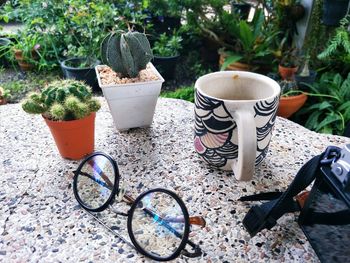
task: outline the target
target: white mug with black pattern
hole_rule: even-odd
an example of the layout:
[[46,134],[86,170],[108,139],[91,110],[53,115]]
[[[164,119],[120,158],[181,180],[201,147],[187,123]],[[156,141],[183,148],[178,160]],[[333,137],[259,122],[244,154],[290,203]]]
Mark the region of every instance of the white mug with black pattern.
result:
[[208,74],[200,77],[195,84],[195,134],[194,143],[196,152],[209,164],[224,170],[232,170],[237,180],[251,180],[255,170],[255,166],[259,165],[267,154],[278,107],[280,92],[280,87],[277,82],[263,75],[255,73],[240,71],[222,71]]

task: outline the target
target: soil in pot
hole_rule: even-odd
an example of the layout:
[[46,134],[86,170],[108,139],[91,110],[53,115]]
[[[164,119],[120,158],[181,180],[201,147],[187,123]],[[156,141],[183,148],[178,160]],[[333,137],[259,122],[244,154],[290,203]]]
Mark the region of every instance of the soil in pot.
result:
[[302,93],[302,94],[294,96],[285,97],[281,97],[280,99],[277,115],[285,118],[289,118],[291,116],[301,108],[305,103],[307,99],[307,95]]
[[45,121],[48,126],[55,141],[58,149],[62,157],[67,159],[78,160],[91,153],[94,151],[94,139],[95,119],[96,113],[93,113],[88,116],[82,119],[70,121],[54,121],[44,118]]
[[99,64],[99,61],[93,60],[95,61],[90,61],[86,58],[72,58],[61,61],[60,63],[63,74],[65,78],[69,78],[83,81],[87,84],[92,87],[93,92],[101,92],[101,90],[98,84],[96,74],[94,67]]

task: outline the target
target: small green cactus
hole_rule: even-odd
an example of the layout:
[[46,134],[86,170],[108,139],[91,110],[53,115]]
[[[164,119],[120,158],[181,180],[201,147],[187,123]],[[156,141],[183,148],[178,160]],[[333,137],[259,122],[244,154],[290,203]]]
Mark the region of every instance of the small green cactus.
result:
[[137,77],[140,71],[146,68],[146,65],[150,62],[153,57],[153,54],[148,40],[145,34],[135,31],[130,31],[126,32],[120,31],[109,33],[103,40],[101,46],[101,54],[102,62],[107,65],[111,67],[116,73],[121,73],[123,77],[128,77],[132,78]]
[[63,121],[81,119],[99,110],[101,106],[98,100],[92,97],[90,88],[82,82],[74,80],[59,80],[50,83],[41,93],[32,93],[23,101],[22,106],[23,110],[32,114],[40,114],[49,119]]

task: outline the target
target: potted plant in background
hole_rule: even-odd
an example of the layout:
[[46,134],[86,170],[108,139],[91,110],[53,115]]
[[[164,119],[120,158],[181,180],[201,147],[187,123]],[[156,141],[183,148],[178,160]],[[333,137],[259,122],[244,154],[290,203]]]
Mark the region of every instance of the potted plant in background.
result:
[[152,49],[154,56],[153,62],[155,67],[159,70],[160,74],[167,80],[173,79],[176,67],[177,62],[180,56],[181,45],[182,37],[180,36],[174,31],[173,36],[167,36],[166,33],[161,34],[158,40],[154,44]]
[[[61,59],[60,64],[62,70],[65,77],[83,81],[90,86],[91,86],[94,92],[101,92],[96,77],[95,66],[100,64],[99,57],[99,52],[100,44],[105,34],[112,28],[117,17],[119,18],[118,12],[122,12],[123,9],[119,9],[115,8],[111,1],[97,0],[93,1],[81,0],[63,1],[62,11],[64,15],[59,17],[58,25],[64,24],[64,28],[60,28],[60,32],[70,32],[62,36],[65,41],[65,47],[60,55],[65,59]],[[121,20],[118,24],[122,24]]]
[[282,53],[282,58],[280,62],[278,67],[278,71],[280,75],[283,80],[290,80],[294,79],[295,75],[298,70],[298,62],[296,54],[295,55],[296,51],[294,48],[290,48]]
[[306,93],[300,90],[299,89],[295,80],[291,80],[285,79],[278,82],[281,88],[281,94],[277,115],[285,118],[289,118],[290,117],[302,107],[305,103],[308,97],[307,97]]
[[92,97],[90,88],[82,82],[74,80],[59,80],[50,83],[41,93],[32,93],[23,101],[22,106],[23,110],[32,114],[41,114],[50,129],[59,151],[62,157],[75,160],[80,159],[86,155],[92,153],[94,149],[94,128],[95,112],[99,110],[100,106],[99,101]]
[[269,69],[266,68],[265,61],[272,61],[273,51],[271,47],[278,32],[264,23],[265,19],[264,11],[260,8],[255,10],[254,16],[252,21],[248,22],[244,20],[239,20],[234,24],[229,24],[236,39],[236,43],[232,45],[226,45],[219,50],[220,57],[219,62],[222,70],[228,69],[229,70],[236,70],[255,71],[263,73],[268,72]]
[[152,122],[155,108],[162,84],[165,81],[155,68],[150,62],[153,57],[151,47],[145,34],[135,31],[124,32],[119,30],[111,33],[106,36],[101,45],[101,57],[104,64],[96,67],[96,72],[99,84],[108,103],[115,125],[118,130],[125,130],[130,128],[139,127],[150,126]]
[[38,34],[37,34],[24,31],[23,32],[19,34],[16,38],[16,43],[12,44],[12,49],[14,53],[14,56],[17,61],[19,65],[21,70],[25,71],[29,71],[34,69],[36,67],[39,57],[40,42],[40,38]]

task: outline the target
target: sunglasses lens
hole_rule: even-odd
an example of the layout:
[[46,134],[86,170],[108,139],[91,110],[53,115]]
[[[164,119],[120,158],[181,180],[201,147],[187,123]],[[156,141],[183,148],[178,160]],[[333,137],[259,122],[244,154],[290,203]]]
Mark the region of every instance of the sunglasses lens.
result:
[[109,159],[102,155],[96,155],[86,160],[76,178],[77,182],[77,193],[80,199],[84,206],[88,209],[97,209],[101,207],[106,204],[110,197],[114,186],[115,179],[115,175],[113,165]]
[[167,193],[161,192],[151,192],[143,197],[136,205],[135,211],[132,216],[132,232],[136,242],[138,243],[142,250],[155,257],[164,258],[171,257],[178,249],[184,237],[185,227],[185,219],[184,214],[177,200]]

